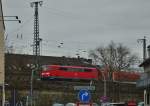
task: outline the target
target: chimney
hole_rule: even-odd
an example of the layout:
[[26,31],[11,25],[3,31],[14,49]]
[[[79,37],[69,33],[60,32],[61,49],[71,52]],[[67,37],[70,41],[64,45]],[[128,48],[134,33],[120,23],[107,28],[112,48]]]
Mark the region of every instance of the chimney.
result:
[[148,45],[147,48],[148,54],[149,59],[150,57],[150,45]]

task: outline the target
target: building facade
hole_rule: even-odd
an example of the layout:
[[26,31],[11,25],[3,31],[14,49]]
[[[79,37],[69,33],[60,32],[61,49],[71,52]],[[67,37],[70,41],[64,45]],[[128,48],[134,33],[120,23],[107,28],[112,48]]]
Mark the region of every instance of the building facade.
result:
[[1,98],[2,104],[2,106],[4,106],[5,98],[4,84],[5,86],[4,82],[6,81],[4,81],[5,77],[4,78],[5,74],[4,71],[5,73],[4,68],[4,29],[5,31],[4,22],[3,16],[2,5],[2,1],[0,0],[0,85],[2,89],[1,88],[1,93],[3,96],[2,97],[4,98]]
[[1,0],[0,1],[0,84],[3,84],[4,80],[4,28],[3,15],[2,8],[2,4]]
[[144,59],[144,62],[140,64],[141,65],[139,66],[144,68],[144,73],[142,74],[140,79],[137,83],[137,87],[143,89],[144,91],[144,106],[150,106],[150,44],[148,47],[148,51],[149,59],[148,57],[145,61]]

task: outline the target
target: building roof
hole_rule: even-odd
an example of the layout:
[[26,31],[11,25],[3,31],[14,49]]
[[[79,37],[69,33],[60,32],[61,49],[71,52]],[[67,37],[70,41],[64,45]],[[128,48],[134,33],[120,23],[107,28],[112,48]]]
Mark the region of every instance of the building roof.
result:
[[139,66],[139,67],[143,67],[149,65],[150,65],[150,58],[147,59],[143,61],[145,62],[142,62]]

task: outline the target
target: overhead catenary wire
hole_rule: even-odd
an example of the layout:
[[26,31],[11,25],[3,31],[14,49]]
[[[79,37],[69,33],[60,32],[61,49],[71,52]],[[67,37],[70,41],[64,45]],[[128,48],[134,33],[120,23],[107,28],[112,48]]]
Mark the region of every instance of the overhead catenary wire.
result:
[[29,18],[25,21],[21,23],[24,23],[22,24],[15,29],[9,32],[8,33],[6,29],[7,34],[6,32],[6,34],[10,35],[8,34],[13,35],[15,34],[15,36],[18,32],[19,31],[25,27],[28,23],[32,21],[33,16]]
[[44,6],[43,7],[45,8],[42,8],[46,10],[50,13],[58,16],[62,16],[74,19],[77,19],[77,16],[75,15],[73,15],[73,13],[61,10],[60,9],[52,8]]

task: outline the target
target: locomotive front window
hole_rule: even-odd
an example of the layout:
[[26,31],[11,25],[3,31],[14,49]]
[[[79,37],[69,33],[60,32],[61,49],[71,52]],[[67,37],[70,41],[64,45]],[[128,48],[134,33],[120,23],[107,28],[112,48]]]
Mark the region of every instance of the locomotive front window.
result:
[[44,66],[42,66],[42,70],[45,71],[47,71],[51,69],[46,65]]

